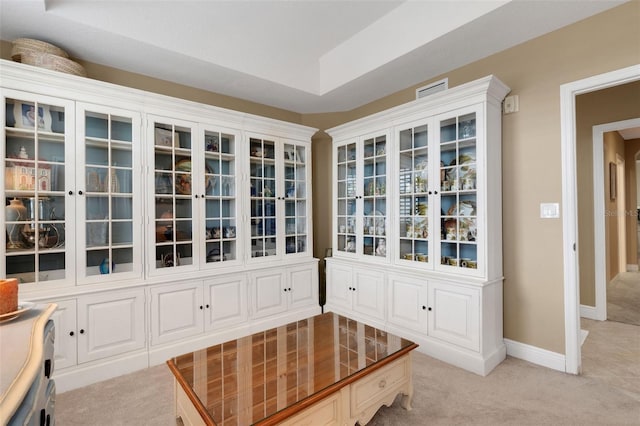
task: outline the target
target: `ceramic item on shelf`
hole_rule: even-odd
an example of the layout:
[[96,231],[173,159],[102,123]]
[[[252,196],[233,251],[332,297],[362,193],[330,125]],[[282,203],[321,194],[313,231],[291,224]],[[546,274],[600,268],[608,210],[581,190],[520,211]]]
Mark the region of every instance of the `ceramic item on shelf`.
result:
[[24,244],[21,240],[21,232],[24,226],[23,224],[15,223],[10,222],[18,222],[27,220],[27,209],[20,199],[15,198],[10,200],[10,204],[5,207],[5,214],[7,238],[6,249],[14,249],[23,248]]
[[23,159],[29,159],[29,157],[27,153],[26,148],[23,146],[21,146],[19,151],[18,154],[18,158]]
[[167,254],[161,256],[161,260],[162,266],[167,267],[179,266],[180,264],[180,254],[178,253],[176,257],[171,253],[167,253]]
[[[107,258],[104,258],[99,266],[100,273],[103,274],[109,274],[109,263]],[[112,262],[111,268],[111,272],[115,272],[115,263]]]

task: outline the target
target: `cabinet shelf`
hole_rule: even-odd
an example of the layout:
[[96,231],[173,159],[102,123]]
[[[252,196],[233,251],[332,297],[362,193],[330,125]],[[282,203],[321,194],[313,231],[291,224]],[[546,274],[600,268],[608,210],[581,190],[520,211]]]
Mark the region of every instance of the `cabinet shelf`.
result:
[[457,149],[459,150],[467,148],[475,148],[476,144],[476,137],[472,138],[464,139],[442,142],[439,146],[441,152],[449,152],[454,151]]
[[132,149],[132,145],[131,141],[124,141],[111,139],[91,137],[85,137],[85,146],[91,147],[106,148],[109,146],[114,149],[118,149],[122,150],[131,151]]
[[5,127],[6,137],[9,138],[19,138],[34,139],[35,135],[37,134],[38,140],[42,142],[43,141],[51,142],[64,143],[64,133],[48,132],[39,131],[36,133],[33,129],[25,129],[10,127]]

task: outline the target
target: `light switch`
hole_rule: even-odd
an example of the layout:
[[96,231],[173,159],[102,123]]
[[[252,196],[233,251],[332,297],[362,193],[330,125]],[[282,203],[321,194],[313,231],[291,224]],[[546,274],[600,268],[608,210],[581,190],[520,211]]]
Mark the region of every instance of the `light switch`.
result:
[[543,218],[559,218],[560,214],[559,207],[559,203],[541,203],[540,206],[540,217]]

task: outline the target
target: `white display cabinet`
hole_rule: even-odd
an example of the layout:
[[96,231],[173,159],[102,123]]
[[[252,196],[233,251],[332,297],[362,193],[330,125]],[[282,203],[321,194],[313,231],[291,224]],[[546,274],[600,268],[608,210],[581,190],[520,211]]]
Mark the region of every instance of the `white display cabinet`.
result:
[[[0,190],[6,204],[0,215],[3,230],[0,240],[5,255],[0,265],[0,277],[19,278],[21,300],[61,302],[55,316],[59,324],[57,385],[63,391],[164,361],[171,356],[225,339],[237,338],[267,324],[274,326],[319,314],[317,260],[312,257],[311,138],[316,129],[259,116],[173,98],[0,59],[2,104]],[[286,294],[282,307],[257,314],[251,278],[274,268],[284,273],[276,292]],[[268,288],[260,287],[259,296],[268,301]]]
[[[509,89],[495,77],[490,76],[327,130],[334,143],[334,185],[333,258],[327,259],[327,309],[367,322],[378,324],[382,321],[389,330],[422,343],[419,350],[481,374],[486,374],[505,357],[506,351],[502,337],[502,300],[501,103]],[[381,303],[369,303],[369,309],[364,309],[353,294],[382,294]],[[353,279],[358,270],[367,274],[366,280]],[[380,251],[381,234],[385,239],[384,249]],[[384,136],[386,149],[378,148]],[[375,148],[367,151],[367,141]],[[365,300],[378,300],[371,296]]]

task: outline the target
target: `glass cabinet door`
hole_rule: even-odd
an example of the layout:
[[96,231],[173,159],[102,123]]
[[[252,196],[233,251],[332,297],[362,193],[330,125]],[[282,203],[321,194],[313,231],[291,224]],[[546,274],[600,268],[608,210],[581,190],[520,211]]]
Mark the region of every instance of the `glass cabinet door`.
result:
[[337,211],[337,229],[333,232],[337,232],[337,245],[336,250],[341,252],[352,253],[356,252],[356,213],[357,196],[356,192],[357,166],[357,146],[355,142],[337,147],[336,157],[337,161],[337,195],[336,199]]
[[337,190],[335,202],[336,216],[336,252],[359,254],[374,258],[387,258],[387,226],[388,222],[387,189],[387,134],[363,138],[356,142],[352,142],[337,146],[335,151],[336,165],[336,180]]
[[252,258],[278,255],[277,246],[276,188],[276,145],[275,141],[251,137],[250,142],[249,162],[250,192],[250,250]]
[[387,257],[386,242],[387,209],[386,196],[387,174],[386,149],[386,136],[379,136],[363,140],[363,176],[361,194],[363,194],[362,253],[366,256],[374,256]]
[[477,169],[476,112],[441,120],[439,126],[440,182],[440,207],[441,211],[440,248],[440,266],[447,268],[467,268],[478,269],[477,223],[477,197],[476,173]]
[[304,253],[308,251],[308,231],[307,213],[308,209],[307,188],[308,181],[307,174],[307,147],[288,143],[285,143],[283,152],[284,178],[285,220],[285,232],[286,236],[285,249],[285,254]]
[[82,135],[78,152],[78,163],[84,166],[78,168],[77,182],[78,190],[78,221],[84,224],[84,237],[79,241],[78,250],[79,282],[92,281],[91,277],[102,279],[106,275],[122,278],[126,276],[140,276],[142,272],[141,265],[141,207],[139,175],[139,139],[140,117],[127,111],[119,111],[93,106],[78,104],[78,135]]
[[204,130],[204,167],[201,174],[203,178],[202,187],[205,191],[202,195],[205,205],[205,227],[204,231],[205,247],[203,263],[228,262],[238,259],[237,230],[238,232],[237,221],[238,216],[236,194],[236,135],[212,130]]
[[168,120],[160,119],[150,124],[153,141],[153,190],[152,207],[154,236],[150,239],[153,243],[149,255],[153,257],[152,270],[160,270],[185,268],[193,265],[196,258],[193,231],[194,209],[193,198],[196,194],[192,189],[193,179],[192,161],[193,157],[192,141],[193,127],[190,123],[175,123]]
[[72,215],[73,195],[72,177],[68,164],[73,164],[73,141],[69,136],[73,131],[73,103],[44,97],[27,100],[16,97],[3,97],[6,110],[3,129],[5,142],[3,147],[4,167],[3,189],[5,200],[4,220],[5,228],[4,242],[6,250],[2,274],[8,278],[16,278],[22,283],[43,282],[74,279],[73,262],[67,255],[67,250],[74,246],[74,230],[66,225]]
[[399,175],[398,193],[399,205],[399,220],[398,225],[399,245],[398,256],[401,261],[414,262],[430,262],[430,236],[432,232],[429,221],[429,205],[428,190],[429,186],[428,163],[429,158],[428,137],[428,125],[425,124],[399,131]]

